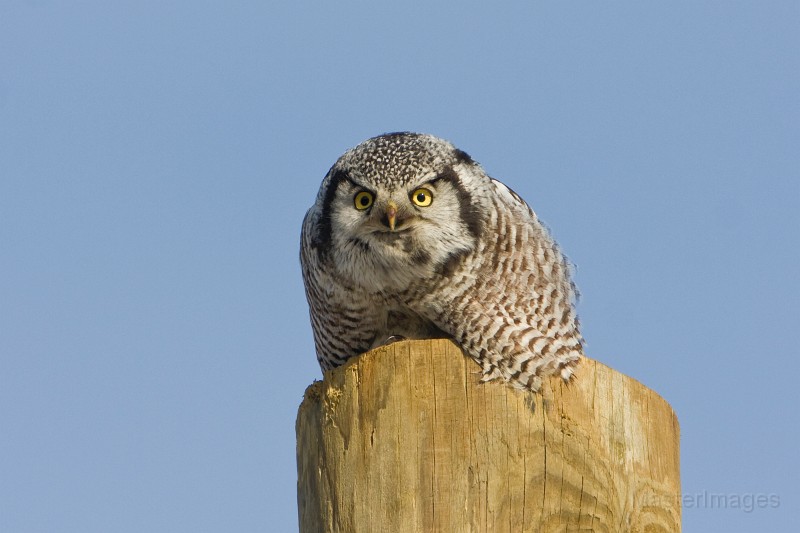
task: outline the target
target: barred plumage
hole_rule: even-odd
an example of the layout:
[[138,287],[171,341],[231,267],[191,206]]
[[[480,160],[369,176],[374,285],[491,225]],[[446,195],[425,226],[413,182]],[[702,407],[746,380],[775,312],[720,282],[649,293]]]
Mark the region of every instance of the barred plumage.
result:
[[501,378],[520,388],[537,391],[544,376],[556,373],[569,380],[582,353],[582,341],[574,309],[575,291],[568,262],[529,206],[512,190],[490,177],[465,153],[433,135],[394,133],[372,138],[345,153],[331,168],[322,183],[316,202],[304,218],[301,242],[301,261],[318,359],[323,371],[342,364],[345,360],[398,337],[413,339],[451,337],[481,366],[485,380]]

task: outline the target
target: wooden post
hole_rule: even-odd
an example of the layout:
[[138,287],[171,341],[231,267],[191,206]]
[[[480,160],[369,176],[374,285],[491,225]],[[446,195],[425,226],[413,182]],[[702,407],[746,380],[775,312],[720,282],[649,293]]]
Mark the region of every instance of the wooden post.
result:
[[300,532],[573,532],[680,532],[679,421],[666,401],[636,381],[590,359],[581,360],[576,379],[568,385],[553,377],[538,394],[524,393],[499,382],[479,383],[478,366],[448,340],[402,341],[369,352],[332,371],[308,388],[297,417],[298,496]]

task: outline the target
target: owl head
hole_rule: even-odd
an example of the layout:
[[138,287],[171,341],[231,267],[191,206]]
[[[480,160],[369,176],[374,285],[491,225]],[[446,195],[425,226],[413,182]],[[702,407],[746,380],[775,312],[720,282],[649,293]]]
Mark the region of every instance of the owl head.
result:
[[370,291],[381,292],[404,289],[416,281],[432,277],[448,268],[448,264],[472,250],[482,230],[488,208],[483,203],[488,196],[485,192],[490,182],[481,168],[464,152],[445,141],[429,135],[410,133],[392,133],[369,139],[348,151],[335,163],[323,181],[315,206],[318,223],[312,245],[350,283]]

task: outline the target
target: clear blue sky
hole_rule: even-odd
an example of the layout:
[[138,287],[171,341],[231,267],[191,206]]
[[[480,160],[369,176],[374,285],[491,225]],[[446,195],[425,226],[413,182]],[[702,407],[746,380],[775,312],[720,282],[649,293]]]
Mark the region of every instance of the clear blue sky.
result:
[[294,419],[305,387],[318,377],[297,255],[301,220],[327,170],[341,152],[370,136],[399,129],[433,133],[455,142],[530,202],[578,266],[579,306],[589,355],[642,382],[668,399],[680,418],[684,494],[778,495],[779,506],[747,511],[699,504],[684,509],[684,531],[798,531],[798,327],[800,252],[800,4],[794,1],[530,2],[201,2],[1,1],[0,6],[0,532],[142,532],[292,531],[296,529]]

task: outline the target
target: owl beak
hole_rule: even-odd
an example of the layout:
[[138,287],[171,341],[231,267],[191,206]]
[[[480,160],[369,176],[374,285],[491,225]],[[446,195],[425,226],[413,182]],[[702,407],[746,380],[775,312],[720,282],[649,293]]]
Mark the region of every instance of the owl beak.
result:
[[387,205],[385,215],[386,213],[386,218],[388,222],[388,225],[391,231],[395,231],[397,212],[397,206],[394,201],[389,201]]

